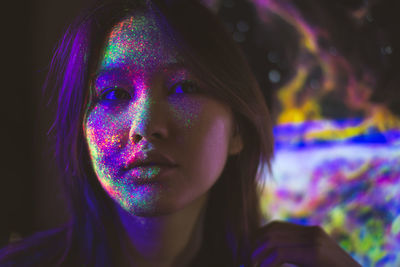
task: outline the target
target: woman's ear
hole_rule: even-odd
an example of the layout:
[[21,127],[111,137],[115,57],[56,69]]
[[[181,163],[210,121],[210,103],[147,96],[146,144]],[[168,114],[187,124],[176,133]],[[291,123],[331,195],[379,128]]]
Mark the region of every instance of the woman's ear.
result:
[[231,137],[229,145],[229,155],[234,155],[238,154],[242,151],[243,147],[243,142],[242,137],[239,130],[238,124],[235,124],[235,128],[232,136]]

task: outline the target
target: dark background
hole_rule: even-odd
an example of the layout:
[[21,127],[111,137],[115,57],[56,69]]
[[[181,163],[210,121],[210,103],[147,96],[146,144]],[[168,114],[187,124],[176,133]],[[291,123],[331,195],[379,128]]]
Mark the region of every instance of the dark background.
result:
[[[53,118],[52,105],[48,105],[48,94],[43,94],[42,89],[52,53],[57,41],[73,18],[84,6],[89,5],[91,1],[71,0],[67,1],[55,0],[44,0],[40,1],[13,1],[2,5],[2,42],[2,105],[2,138],[4,146],[2,157],[2,168],[0,188],[0,246],[5,245],[10,238],[24,237],[36,231],[43,230],[59,225],[68,218],[58,185],[57,172],[54,167],[51,145],[47,137]],[[313,17],[313,10],[318,2],[321,13],[326,12],[326,27],[331,31],[347,31],[349,38],[355,34],[359,37],[349,39],[340,38],[336,41],[344,47],[342,52],[357,56],[359,64],[369,64],[375,68],[379,82],[379,90],[375,90],[373,98],[377,101],[387,103],[395,113],[399,114],[400,101],[399,90],[400,78],[399,57],[399,9],[395,2],[388,0],[377,1],[372,11],[374,22],[367,28],[353,29],[346,26],[346,12],[355,8],[364,1],[341,1],[303,0],[298,2],[300,8],[318,23],[321,23],[321,17]],[[240,20],[246,20],[251,29],[246,34],[245,39],[239,42],[246,52],[263,88],[276,88],[280,84],[273,84],[262,76],[272,67],[271,63],[261,60],[268,49],[279,49],[281,42],[268,40],[257,40],[257,32],[253,29],[257,28],[254,10],[244,1],[224,1],[220,5],[220,14],[228,24],[233,25],[232,35],[235,31],[234,26]],[[290,53],[280,67],[282,74],[282,83],[290,77],[292,70]],[[391,44],[394,53],[389,57],[379,56],[379,46]],[[357,51],[357,45],[365,52]],[[271,93],[265,91],[268,100]]]
[[60,197],[57,176],[57,172],[54,167],[51,145],[46,135],[51,126],[53,113],[48,102],[48,94],[43,94],[42,89],[53,50],[58,40],[71,20],[88,1],[71,0],[67,1],[42,0],[40,1],[11,1],[2,5],[2,61],[3,65],[2,92],[2,138],[4,146],[2,161],[0,212],[0,246],[6,245],[9,239],[27,236],[38,230],[43,230],[59,225],[67,219],[64,203]]

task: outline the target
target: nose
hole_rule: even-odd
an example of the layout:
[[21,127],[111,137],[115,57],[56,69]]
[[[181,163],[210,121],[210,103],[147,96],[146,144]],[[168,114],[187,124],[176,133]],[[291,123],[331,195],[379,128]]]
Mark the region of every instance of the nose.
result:
[[129,137],[130,141],[137,144],[145,140],[149,142],[154,142],[161,139],[166,138],[168,134],[167,123],[167,111],[165,107],[166,105],[160,98],[156,98],[154,95],[148,94],[141,94],[137,100],[129,107],[129,113],[134,115],[132,117],[132,122],[130,126]]

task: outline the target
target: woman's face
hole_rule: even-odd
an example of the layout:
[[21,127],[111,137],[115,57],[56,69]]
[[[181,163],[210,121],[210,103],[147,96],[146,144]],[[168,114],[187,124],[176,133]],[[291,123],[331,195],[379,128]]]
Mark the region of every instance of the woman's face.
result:
[[[93,167],[99,181],[106,192],[127,211],[137,216],[149,216],[177,211],[195,201],[206,197],[210,189],[222,173],[228,156],[239,153],[242,148],[242,141],[239,135],[234,133],[233,115],[229,107],[202,93],[202,89],[196,86],[196,79],[184,66],[184,61],[179,55],[172,40],[162,32],[148,12],[127,17],[114,26],[107,39],[93,83],[96,99],[93,108],[86,115],[84,129]],[[171,159],[177,166],[172,168],[159,165],[133,168],[132,163],[153,153],[160,153]]]

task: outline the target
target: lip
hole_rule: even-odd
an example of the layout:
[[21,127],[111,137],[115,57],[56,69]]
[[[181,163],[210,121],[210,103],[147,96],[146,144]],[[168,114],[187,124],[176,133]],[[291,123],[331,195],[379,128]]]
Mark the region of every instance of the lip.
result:
[[133,178],[134,183],[139,185],[142,184],[147,184],[156,183],[168,180],[168,178],[176,168],[176,166],[158,165],[151,166],[147,165],[149,166],[137,166],[133,168],[132,168],[126,172],[127,178]]
[[148,154],[142,153],[138,153],[128,160],[124,167],[125,170],[127,171],[132,169],[141,167],[145,168],[149,167],[165,167],[163,168],[170,167],[174,167],[178,166],[173,159],[157,151],[154,150],[147,153]]

